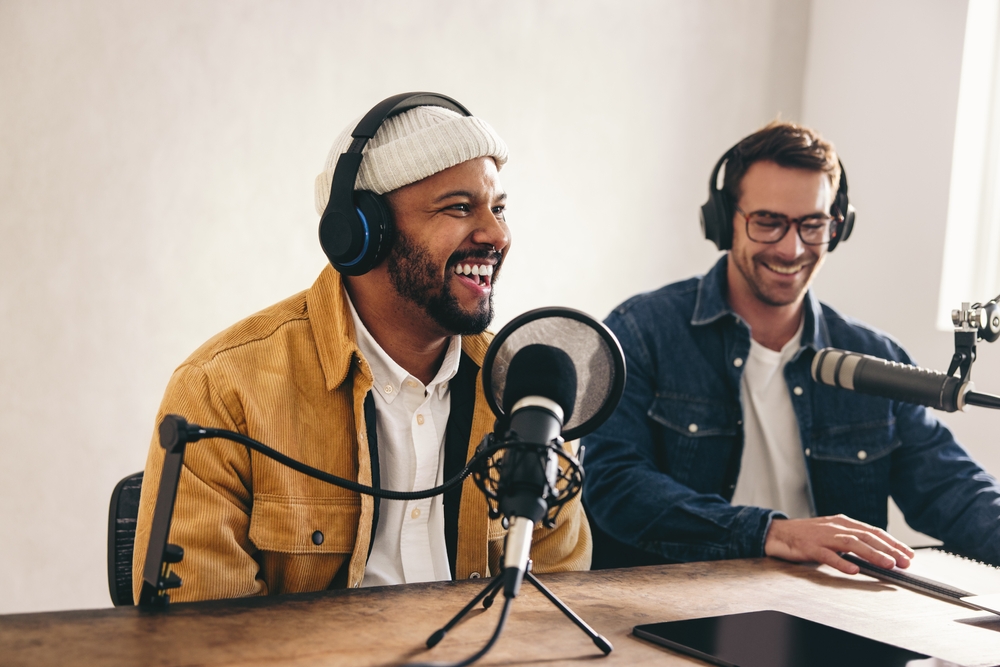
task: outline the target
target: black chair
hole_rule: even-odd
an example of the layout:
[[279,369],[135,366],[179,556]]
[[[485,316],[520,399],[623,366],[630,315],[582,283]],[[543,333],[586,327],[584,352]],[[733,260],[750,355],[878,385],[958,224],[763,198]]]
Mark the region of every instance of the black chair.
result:
[[115,486],[111,498],[109,513],[108,540],[108,580],[111,599],[115,606],[130,606],[134,604],[132,584],[134,542],[138,510],[143,477],[143,471],[126,476]]

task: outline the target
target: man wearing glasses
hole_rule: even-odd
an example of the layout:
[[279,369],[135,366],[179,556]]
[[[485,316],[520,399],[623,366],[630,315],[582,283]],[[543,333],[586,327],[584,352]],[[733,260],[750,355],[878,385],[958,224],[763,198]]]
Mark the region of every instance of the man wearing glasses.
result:
[[594,530],[594,568],[669,562],[767,556],[825,563],[850,574],[859,568],[839,555],[849,551],[881,567],[908,566],[914,551],[885,532],[888,496],[893,496],[911,526],[944,541],[948,547],[988,562],[1000,563],[1000,484],[968,457],[947,428],[922,407],[817,385],[809,377],[814,352],[828,345],[912,364],[896,341],[820,303],[808,287],[830,253],[849,232],[853,219],[841,166],[833,147],[810,129],[776,121],[738,143],[720,160],[702,216],[707,236],[728,251],[707,274],[634,297],[615,309],[606,321],[621,341],[630,370],[624,396],[613,417],[584,441],[587,453],[584,499]]

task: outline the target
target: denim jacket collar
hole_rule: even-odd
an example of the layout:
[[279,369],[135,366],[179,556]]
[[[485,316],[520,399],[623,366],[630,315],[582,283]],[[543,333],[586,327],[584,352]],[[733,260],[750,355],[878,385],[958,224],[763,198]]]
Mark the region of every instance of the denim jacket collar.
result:
[[[728,252],[720,258],[709,272],[700,279],[693,315],[690,322],[692,326],[702,326],[710,324],[727,315],[738,316],[731,308],[726,297],[727,287]],[[805,297],[805,320],[802,337],[802,349],[810,348],[814,351],[830,346],[830,337],[819,301],[810,288]]]

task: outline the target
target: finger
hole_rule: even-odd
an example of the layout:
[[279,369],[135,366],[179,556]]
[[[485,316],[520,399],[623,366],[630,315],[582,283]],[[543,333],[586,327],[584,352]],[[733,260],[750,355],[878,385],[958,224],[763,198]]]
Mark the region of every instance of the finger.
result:
[[907,562],[915,556],[915,553],[913,549],[884,530],[877,528],[879,537],[885,542],[903,554],[906,558]]
[[825,548],[818,548],[812,554],[810,559],[833,568],[846,574],[853,575],[858,574],[860,570],[859,566],[844,559],[835,551]]
[[831,523],[877,536],[880,540],[895,551],[908,562],[916,553],[907,545],[894,537],[886,531],[880,528],[851,518],[845,515],[838,515],[830,517]]
[[873,536],[863,533],[862,536],[847,534],[838,535],[836,542],[838,552],[851,552],[873,564],[883,568],[890,569],[896,565],[896,559],[891,555],[867,543],[864,538],[877,539]]
[[[894,560],[894,565],[902,567],[907,567],[910,563],[912,552],[909,548],[903,545],[883,531],[878,531],[878,533],[864,531],[853,534],[873,548],[886,554]],[[900,549],[899,546],[906,548],[906,552]],[[888,543],[883,537],[888,538]]]

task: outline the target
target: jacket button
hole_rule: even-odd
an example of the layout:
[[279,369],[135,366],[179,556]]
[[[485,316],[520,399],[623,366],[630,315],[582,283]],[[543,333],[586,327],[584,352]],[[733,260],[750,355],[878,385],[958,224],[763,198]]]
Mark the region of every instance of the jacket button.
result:
[[803,395],[804,391],[802,387],[800,386],[795,386],[793,390],[794,395],[799,396]]
[[742,358],[738,358],[734,359],[733,364],[736,368],[738,368],[742,367],[743,363],[744,363]]
[[688,427],[689,432],[694,433],[698,432],[698,425],[695,423],[691,423]]
[[860,460],[864,460],[867,458],[867,454],[864,450],[860,450],[857,454],[857,458]]
[[481,578],[481,577],[480,573],[476,572],[472,572],[469,576],[470,579],[476,579]]
[[809,457],[811,454],[811,450],[810,448],[806,448],[804,451],[806,457]]
[[324,541],[324,535],[321,531],[317,530],[312,534],[312,542],[316,545],[321,545]]

